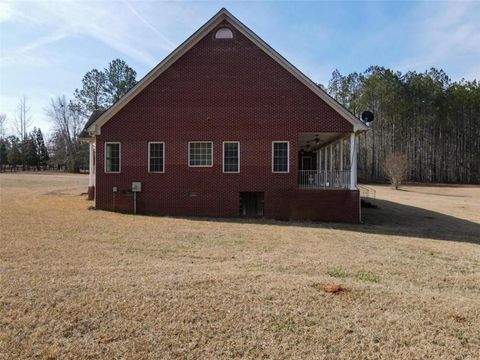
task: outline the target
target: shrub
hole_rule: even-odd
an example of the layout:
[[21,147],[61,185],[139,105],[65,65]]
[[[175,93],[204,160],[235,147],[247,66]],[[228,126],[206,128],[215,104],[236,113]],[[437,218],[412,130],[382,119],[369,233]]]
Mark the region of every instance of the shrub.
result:
[[396,190],[406,180],[408,173],[408,159],[406,154],[398,153],[393,153],[387,156],[383,164],[383,168],[385,175],[391,184]]

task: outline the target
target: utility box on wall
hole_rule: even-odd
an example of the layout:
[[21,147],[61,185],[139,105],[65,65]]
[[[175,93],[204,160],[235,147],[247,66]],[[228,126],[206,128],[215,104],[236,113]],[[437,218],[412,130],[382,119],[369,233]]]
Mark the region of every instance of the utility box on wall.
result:
[[132,188],[131,186],[132,192],[141,192],[141,182],[132,182]]

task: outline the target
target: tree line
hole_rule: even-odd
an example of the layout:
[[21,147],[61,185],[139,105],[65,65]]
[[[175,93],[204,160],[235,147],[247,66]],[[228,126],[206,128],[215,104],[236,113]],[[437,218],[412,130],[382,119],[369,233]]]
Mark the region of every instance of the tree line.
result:
[[407,180],[421,182],[464,183],[480,184],[480,84],[477,80],[452,82],[444,71],[433,68],[422,73],[411,71],[404,74],[382,67],[374,66],[361,73],[354,72],[343,76],[338,70],[334,71],[328,85],[327,90],[331,96],[348,108],[355,115],[359,117],[364,110],[371,110],[375,116],[368,132],[359,138],[358,176],[360,181],[384,181],[385,177],[383,166],[388,156],[394,153],[405,155],[408,165]]
[[0,114],[0,170],[8,166],[12,169],[20,168],[24,169],[29,168],[39,169],[48,167],[57,169],[61,168],[71,172],[78,172],[82,169],[88,169],[88,144],[81,141],[80,136],[86,121],[94,110],[107,109],[131,89],[136,83],[136,72],[121,59],[114,59],[104,70],[92,69],[83,76],[81,88],[75,89],[71,98],[62,95],[52,98],[44,110],[47,117],[51,123],[53,129],[49,139],[45,141],[41,130],[36,128],[29,132],[32,123],[31,110],[27,103],[27,98],[24,96],[20,98],[13,121],[13,128],[15,135],[6,136],[6,114]]
[[3,169],[6,165],[11,164],[15,167],[20,164],[24,170],[33,168],[38,170],[42,168],[46,168],[49,163],[50,158],[41,129],[35,128],[22,139],[12,135],[5,138],[0,138],[0,165]]
[[50,156],[41,129],[34,127],[32,131],[27,131],[33,121],[29,115],[30,108],[28,107],[26,97],[21,97],[18,105],[15,118],[13,123],[13,127],[18,136],[14,135],[6,136],[6,123],[7,119],[5,114],[0,114],[0,170],[4,170],[5,166],[10,164],[14,166],[21,165],[22,169],[31,168],[38,169],[46,167],[50,159]]

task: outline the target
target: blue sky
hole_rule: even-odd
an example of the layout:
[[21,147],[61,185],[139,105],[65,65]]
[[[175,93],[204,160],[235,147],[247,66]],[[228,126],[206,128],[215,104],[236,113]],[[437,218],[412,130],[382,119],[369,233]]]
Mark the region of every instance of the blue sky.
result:
[[122,58],[137,71],[138,79],[143,76],[221,8],[225,7],[291,62],[315,81],[326,84],[333,70],[337,68],[343,73],[364,71],[369,65],[380,65],[404,72],[410,70],[423,71],[431,67],[443,68],[453,80],[480,78],[480,1],[423,2],[405,1],[373,1],[369,2],[349,1],[289,2],[284,1],[254,2],[213,1],[209,2],[171,2],[126,0],[120,1],[10,1],[0,0],[0,113],[7,113],[10,127],[19,96],[26,95],[34,124],[49,132],[50,125],[43,111],[51,97],[64,94],[69,98],[75,88],[80,87],[82,75],[93,68],[103,69],[113,58]]

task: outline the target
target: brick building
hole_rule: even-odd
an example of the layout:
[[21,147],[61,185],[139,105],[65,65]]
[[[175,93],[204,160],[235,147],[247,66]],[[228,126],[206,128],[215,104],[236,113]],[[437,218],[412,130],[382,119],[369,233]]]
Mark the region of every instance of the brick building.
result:
[[[95,112],[86,125],[90,144],[90,165],[89,194],[97,209],[179,216],[209,216],[218,217],[263,216],[269,218],[358,222],[360,218],[359,193],[356,182],[356,137],[367,130],[366,125],[339,104],[226,10],[222,9],[148,74],[120,100],[104,112]],[[140,184],[140,192],[131,192]]]

